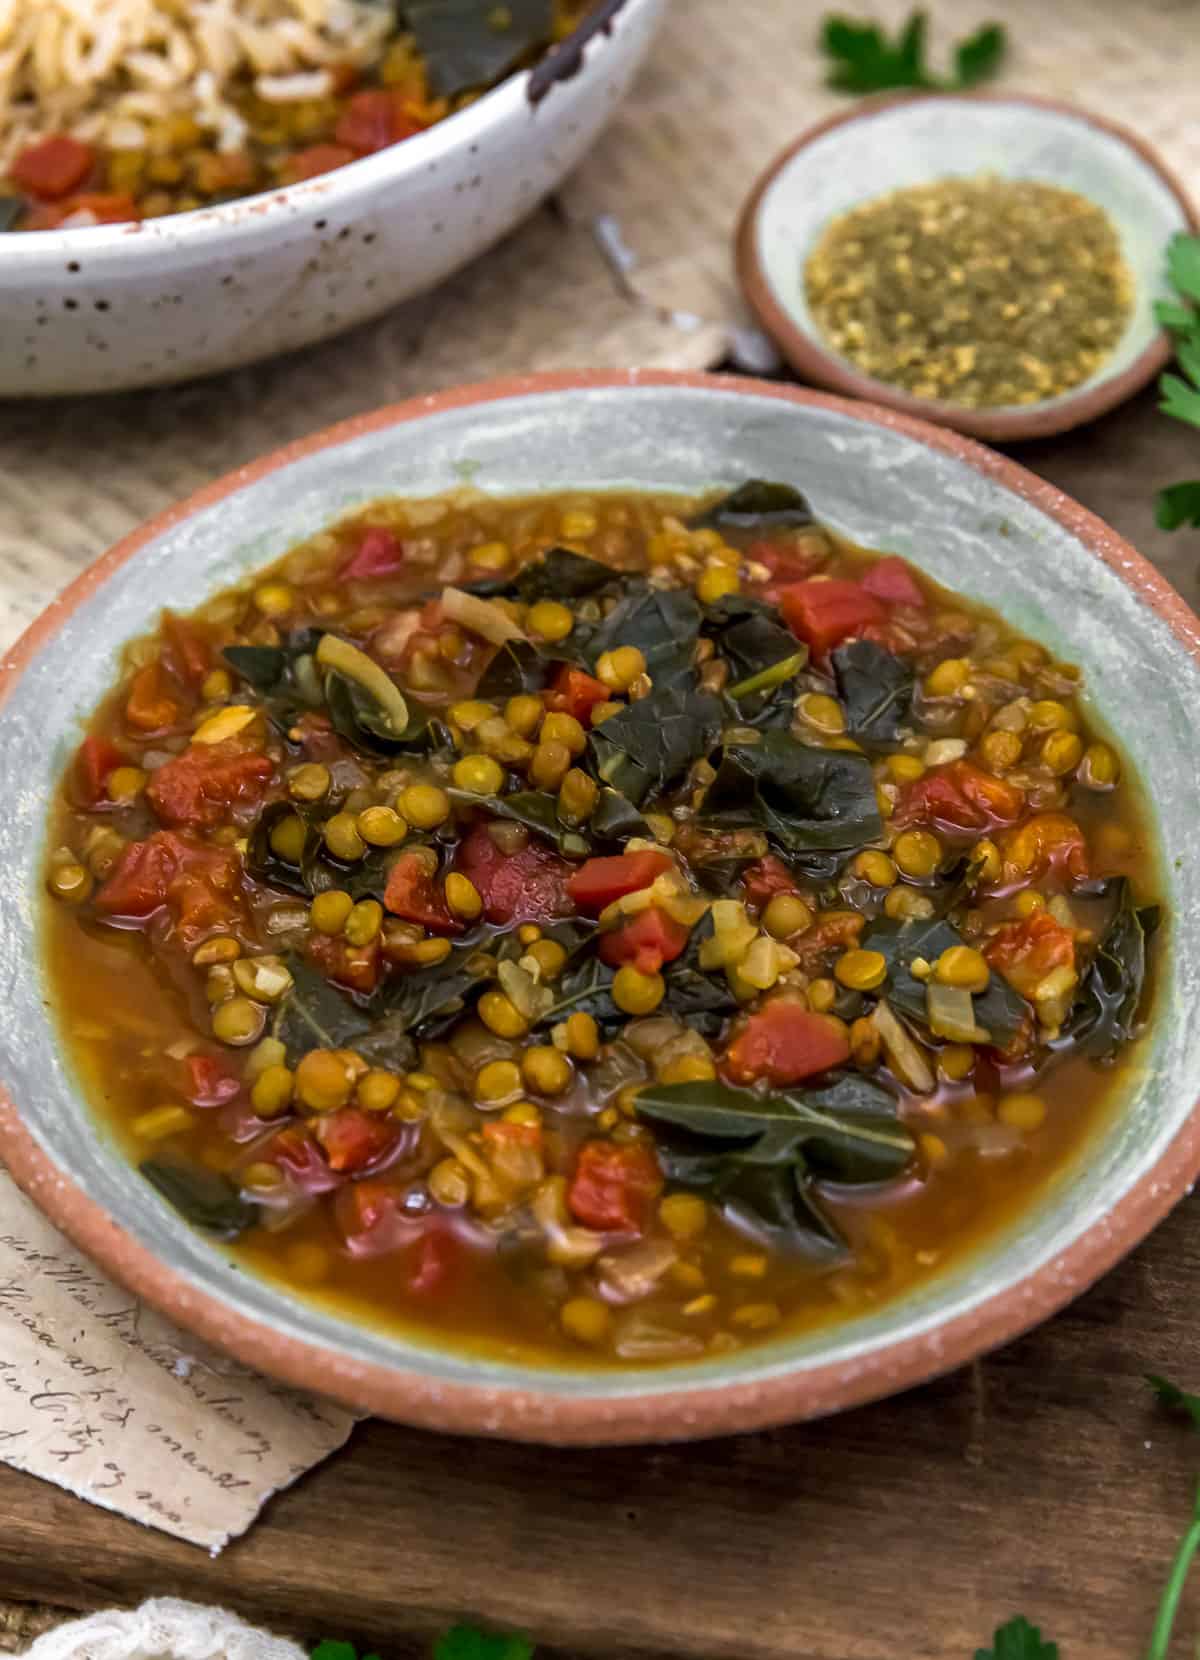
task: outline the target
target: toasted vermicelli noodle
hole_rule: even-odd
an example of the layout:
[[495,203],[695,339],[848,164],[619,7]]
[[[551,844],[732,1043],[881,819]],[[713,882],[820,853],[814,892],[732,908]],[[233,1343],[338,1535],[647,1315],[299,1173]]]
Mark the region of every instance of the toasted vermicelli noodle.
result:
[[234,81],[249,79],[260,96],[274,101],[319,97],[331,89],[328,65],[371,63],[395,25],[391,9],[366,0],[0,0],[0,174],[25,145],[60,131],[115,149],[143,148],[153,123],[184,114],[214,135],[217,149],[236,150],[245,139],[245,125],[228,96]]

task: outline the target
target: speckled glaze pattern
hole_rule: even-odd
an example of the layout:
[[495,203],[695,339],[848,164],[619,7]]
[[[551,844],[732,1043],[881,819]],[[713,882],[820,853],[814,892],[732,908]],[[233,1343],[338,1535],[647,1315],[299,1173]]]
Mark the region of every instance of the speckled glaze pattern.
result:
[[[997,442],[1062,432],[1098,416],[1138,390],[1166,364],[1170,350],[1154,316],[1154,301],[1170,297],[1162,251],[1174,232],[1198,228],[1194,208],[1158,157],[1136,135],[1083,110],[1049,100],[978,94],[960,97],[942,95],[877,99],[810,129],[770,165],[755,187],[742,215],[737,247],[739,276],[751,304],[790,362],[805,379]],[[1113,222],[1135,285],[1135,303],[1127,328],[1109,360],[1094,375],[1068,394],[1030,405],[974,410],[912,397],[864,374],[826,345],[808,306],[803,277],[807,257],[830,222],[853,207],[894,190],[953,176],[1032,178],[1075,191],[1102,206]]]
[[[1192,612],[1133,550],[1090,514],[1014,464],[957,436],[886,411],[781,386],[701,376],[630,372],[545,376],[456,390],[353,420],[227,477],[116,546],[69,589],[6,659],[0,682],[0,772],[15,783],[0,829],[0,1085],[0,1153],[38,1204],[108,1269],[184,1325],[284,1379],[420,1426],[557,1443],[667,1440],[733,1431],[829,1412],[915,1384],[1019,1333],[1084,1289],[1160,1220],[1200,1170],[1200,1025],[1196,1021],[1200,864],[1196,857],[1200,635]],[[1173,855],[1160,874],[1170,920],[1154,1019],[1117,1111],[1080,1158],[1013,1227],[895,1302],[842,1324],[688,1367],[592,1372],[485,1360],[349,1324],[248,1275],[173,1214],[97,1130],[59,1043],[46,995],[37,928],[48,800],[88,712],[115,672],[120,641],[152,627],[164,602],[185,610],[347,510],[382,493],[429,494],[467,480],[499,494],[573,487],[701,490],[756,475],[787,477],[806,488],[819,515],[858,540],[910,557],[933,576],[1001,610],[1013,625],[1083,666],[1091,694],[1118,741],[1140,759],[1160,838]]]
[[553,191],[589,148],[622,99],[649,48],[668,0],[628,0],[605,30],[588,40],[579,72],[554,84],[536,104],[528,96],[529,72],[511,77],[467,108],[415,138],[299,186],[141,224],[0,237],[0,397],[87,393],[163,384],[238,366],[334,335],[432,287],[497,241]]

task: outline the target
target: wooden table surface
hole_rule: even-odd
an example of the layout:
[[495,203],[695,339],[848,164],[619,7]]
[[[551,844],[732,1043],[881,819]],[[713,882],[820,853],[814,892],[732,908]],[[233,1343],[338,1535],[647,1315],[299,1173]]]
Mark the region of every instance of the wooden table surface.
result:
[[[368,1642],[388,1660],[426,1654],[431,1633],[464,1616],[521,1628],[538,1637],[546,1660],[970,1660],[998,1623],[1021,1611],[1061,1644],[1061,1660],[1135,1660],[1144,1650],[1161,1586],[1190,1508],[1200,1455],[1195,1432],[1155,1410],[1142,1374],[1159,1370],[1200,1389],[1200,1336],[1192,1302],[1200,1291],[1196,1200],[1188,1200],[1141,1249],[1055,1321],[973,1366],[904,1396],[813,1425],[690,1446],[606,1451],[555,1451],[441,1438],[374,1421],[360,1426],[347,1449],[271,1503],[255,1528],[218,1558],[90,1507],[53,1487],[0,1466],[0,1598],[86,1609],[171,1593],[214,1603],[312,1640],[329,1634]],[[1168,538],[1153,530],[1153,489],[1200,472],[1200,439],[1156,415],[1151,394],[1088,431],[1022,449],[1017,457],[1107,518],[1160,564],[1194,605],[1200,598],[1197,534]],[[1189,1655],[1200,1629],[1200,1575],[1185,1599],[1176,1653]]]

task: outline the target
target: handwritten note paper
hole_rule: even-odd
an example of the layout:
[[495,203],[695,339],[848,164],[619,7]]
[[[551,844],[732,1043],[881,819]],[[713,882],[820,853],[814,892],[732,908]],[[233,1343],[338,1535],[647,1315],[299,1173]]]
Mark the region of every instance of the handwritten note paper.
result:
[[0,1166],[0,1458],[95,1503],[217,1552],[250,1525],[266,1499],[344,1443],[355,1420],[347,1410],[268,1381],[179,1330],[102,1274],[45,1220]]

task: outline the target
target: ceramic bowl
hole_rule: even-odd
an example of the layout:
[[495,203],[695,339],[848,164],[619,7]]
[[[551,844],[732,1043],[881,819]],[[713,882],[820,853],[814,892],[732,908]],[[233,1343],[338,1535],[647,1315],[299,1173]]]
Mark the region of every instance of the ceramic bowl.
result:
[[326,338],[432,287],[496,242],[550,194],[583,156],[617,108],[648,50],[668,0],[625,0],[607,26],[587,39],[580,67],[532,101],[530,71],[511,77],[462,111],[412,139],[298,186],[139,224],[0,236],[0,396],[19,397],[117,390],[173,382],[237,366]]
[[[105,1267],[176,1320],[266,1371],[371,1411],[423,1426],[559,1443],[662,1440],[736,1431],[828,1412],[915,1384],[1017,1334],[1083,1290],[1157,1223],[1200,1170],[1200,1023],[1193,1019],[1200,961],[1200,858],[1195,857],[1200,638],[1195,617],[1155,571],[1101,522],[1014,464],[945,431],[875,408],[776,385],[711,377],[630,372],[547,376],[451,391],[350,421],[227,477],[125,540],[85,573],[37,623],[8,659],[0,686],[0,775],[9,782],[0,827],[0,1155],[39,1205]],[[353,1325],[248,1274],[179,1220],[96,1127],[47,1008],[38,926],[48,803],[89,711],[116,674],[120,642],[152,629],[164,604],[188,610],[350,509],[385,493],[424,495],[470,481],[494,493],[633,487],[698,492],[756,475],[789,479],[808,491],[818,515],[860,542],[895,551],[1000,612],[1018,629],[1083,667],[1092,698],[1118,741],[1139,761],[1165,857],[1159,884],[1169,920],[1152,1026],[1119,1105],[1072,1167],[1006,1230],[898,1300],[840,1324],[686,1367],[593,1371],[495,1361]]]
[[[999,95],[941,95],[872,100],[809,130],[767,168],[744,207],[737,236],[737,265],[743,289],[763,325],[801,379],[907,412],[989,441],[1004,442],[1063,432],[1106,412],[1144,386],[1167,363],[1171,348],[1155,319],[1154,302],[1170,296],[1165,275],[1165,244],[1179,230],[1197,230],[1196,214],[1182,190],[1150,148],[1132,133],[1088,112],[1054,101]],[[1113,222],[1136,286],[1131,319],[1112,356],[1093,376],[1069,393],[1029,405],[977,409],[917,398],[862,373],[825,343],[807,304],[803,274],[808,255],[831,221],[858,205],[898,189],[951,176],[1036,179],[1075,191],[1102,206]]]

